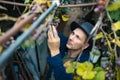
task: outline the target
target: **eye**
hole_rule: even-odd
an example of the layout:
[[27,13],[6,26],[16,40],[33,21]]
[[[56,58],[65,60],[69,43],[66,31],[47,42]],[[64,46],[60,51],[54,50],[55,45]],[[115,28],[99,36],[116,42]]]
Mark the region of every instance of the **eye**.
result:
[[76,38],[80,40],[81,39],[80,36],[76,35]]

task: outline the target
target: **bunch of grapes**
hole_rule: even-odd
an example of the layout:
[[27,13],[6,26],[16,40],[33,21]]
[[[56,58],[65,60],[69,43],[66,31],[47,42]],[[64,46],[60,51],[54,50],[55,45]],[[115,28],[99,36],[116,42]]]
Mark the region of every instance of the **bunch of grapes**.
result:
[[99,13],[104,10],[105,5],[107,1],[108,0],[98,0],[97,4],[98,2],[98,4],[96,8],[95,7],[94,12]]
[[115,72],[113,66],[114,65],[110,62],[108,62],[107,61],[106,66],[102,66],[105,72],[105,78],[106,76],[105,80],[116,80],[114,79],[115,77]]

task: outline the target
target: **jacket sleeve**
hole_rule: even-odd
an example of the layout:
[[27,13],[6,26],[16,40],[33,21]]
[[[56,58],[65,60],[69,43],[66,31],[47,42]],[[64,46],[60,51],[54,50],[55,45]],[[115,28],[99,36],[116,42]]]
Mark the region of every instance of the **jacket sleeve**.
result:
[[47,58],[49,66],[53,69],[53,73],[54,73],[55,80],[74,80],[72,78],[72,74],[67,74],[63,65],[62,58],[61,54],[59,54],[53,57],[50,57],[50,56]]
[[72,74],[67,74],[63,65],[63,63],[62,59],[64,55],[67,50],[66,46],[67,40],[67,39],[63,34],[59,33],[58,34],[60,38],[60,53],[57,55],[53,57],[49,56],[47,59],[47,61],[49,65],[53,72],[55,79],[56,80],[74,80],[72,78]]

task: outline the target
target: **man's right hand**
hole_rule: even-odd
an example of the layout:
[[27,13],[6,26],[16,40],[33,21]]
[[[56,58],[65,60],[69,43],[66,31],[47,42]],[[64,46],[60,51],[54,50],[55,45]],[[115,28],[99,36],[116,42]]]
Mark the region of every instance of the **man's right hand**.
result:
[[59,46],[60,48],[60,38],[59,37],[56,29],[55,26],[50,26],[49,30],[48,31],[48,46],[51,53],[51,56],[54,56],[60,53]]

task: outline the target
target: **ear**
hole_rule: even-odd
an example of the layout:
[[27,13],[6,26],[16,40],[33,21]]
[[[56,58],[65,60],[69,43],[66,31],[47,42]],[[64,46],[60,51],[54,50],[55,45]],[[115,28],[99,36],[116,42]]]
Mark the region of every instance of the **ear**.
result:
[[85,43],[84,48],[85,49],[89,47],[89,43]]

